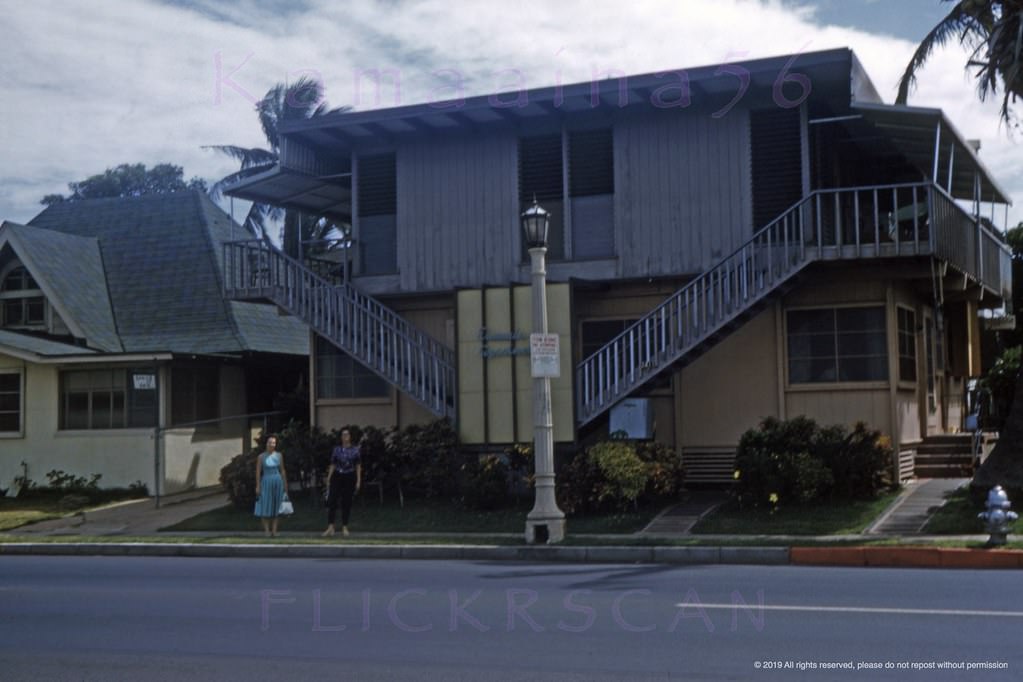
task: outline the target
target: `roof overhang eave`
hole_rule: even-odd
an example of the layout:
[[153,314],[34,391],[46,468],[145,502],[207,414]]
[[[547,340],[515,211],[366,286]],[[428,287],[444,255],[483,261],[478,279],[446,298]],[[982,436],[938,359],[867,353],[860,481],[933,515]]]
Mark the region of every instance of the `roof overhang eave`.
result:
[[[917,141],[928,136],[932,140],[938,141],[937,127],[940,122],[940,145],[946,148],[949,136],[954,140],[955,148],[954,167],[958,166],[968,173],[975,171],[979,174],[982,185],[982,200],[1012,205],[1009,195],[988,170],[972,147],[940,109],[864,102],[853,102],[852,109],[860,113],[869,121],[885,132],[897,147],[905,151]],[[967,200],[973,197],[956,196]],[[939,178],[939,184],[944,184],[943,179]]]
[[[238,182],[223,190],[225,195],[232,197],[289,209],[296,209],[305,213],[345,219],[349,219],[351,209],[350,190],[347,197],[337,197],[337,201],[323,200],[324,195],[339,193],[338,183],[331,183],[328,178],[321,178],[278,166]],[[344,188],[339,189],[344,195]],[[313,201],[318,196],[321,200]]]

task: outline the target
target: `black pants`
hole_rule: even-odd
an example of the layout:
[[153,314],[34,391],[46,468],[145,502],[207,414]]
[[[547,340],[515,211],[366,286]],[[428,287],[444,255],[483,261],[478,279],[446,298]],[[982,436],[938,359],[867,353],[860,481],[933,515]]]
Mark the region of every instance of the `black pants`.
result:
[[328,500],[328,524],[335,524],[338,503],[340,500],[341,512],[341,526],[347,526],[349,519],[355,492],[356,478],[356,473],[342,474],[336,472],[331,476]]

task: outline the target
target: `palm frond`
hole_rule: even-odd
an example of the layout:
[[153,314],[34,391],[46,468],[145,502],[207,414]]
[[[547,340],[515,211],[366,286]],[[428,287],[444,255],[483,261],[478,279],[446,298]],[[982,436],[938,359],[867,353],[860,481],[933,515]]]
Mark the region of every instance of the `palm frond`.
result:
[[973,0],[963,0],[955,5],[946,17],[939,22],[920,42],[898,82],[897,104],[907,104],[909,90],[915,85],[917,72],[922,68],[935,48],[945,45],[948,41],[957,36],[962,40],[966,40],[974,24],[974,20],[969,11],[975,11]]
[[267,223],[279,221],[284,215],[284,209],[266,204],[257,203],[253,203],[249,211],[243,224],[243,227],[251,232],[254,236],[264,239],[268,239],[269,235],[267,227]]
[[224,154],[241,162],[242,169],[276,163],[277,159],[277,154],[268,150],[257,148],[244,148],[232,145],[205,145],[200,148],[209,149]]

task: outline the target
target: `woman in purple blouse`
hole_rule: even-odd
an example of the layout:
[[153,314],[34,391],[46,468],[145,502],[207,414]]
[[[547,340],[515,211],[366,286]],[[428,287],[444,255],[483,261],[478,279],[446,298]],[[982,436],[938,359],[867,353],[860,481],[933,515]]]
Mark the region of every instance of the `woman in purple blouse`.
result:
[[334,536],[337,506],[340,500],[341,512],[342,536],[349,536],[348,523],[354,496],[361,487],[362,468],[360,448],[353,445],[349,429],[342,429],[340,436],[340,445],[334,447],[327,474],[329,490],[328,497],[328,526],[322,535],[326,537]]

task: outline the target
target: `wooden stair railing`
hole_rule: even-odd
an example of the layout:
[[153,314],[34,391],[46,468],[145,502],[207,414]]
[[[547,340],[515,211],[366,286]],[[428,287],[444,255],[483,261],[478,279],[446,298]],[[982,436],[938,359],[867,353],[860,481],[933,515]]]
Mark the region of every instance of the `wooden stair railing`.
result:
[[333,284],[264,240],[248,240],[224,243],[225,297],[241,300],[269,300],[309,325],[312,329],[394,386],[406,393],[437,416],[455,418],[456,412],[455,360],[453,351],[415,327],[383,304],[348,283]]

